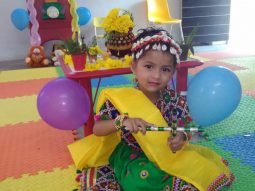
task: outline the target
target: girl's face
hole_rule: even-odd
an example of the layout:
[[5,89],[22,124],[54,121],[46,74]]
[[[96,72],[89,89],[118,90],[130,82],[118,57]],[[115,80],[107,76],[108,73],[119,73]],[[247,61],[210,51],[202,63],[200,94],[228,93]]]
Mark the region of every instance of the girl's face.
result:
[[172,78],[173,75],[175,70],[174,63],[174,56],[166,52],[158,51],[154,50],[150,50],[144,54],[141,58],[136,61],[132,63],[132,67],[131,68],[133,72],[136,76],[139,86],[139,89],[145,93],[148,94],[158,93],[159,91],[164,89],[167,85],[168,81]]

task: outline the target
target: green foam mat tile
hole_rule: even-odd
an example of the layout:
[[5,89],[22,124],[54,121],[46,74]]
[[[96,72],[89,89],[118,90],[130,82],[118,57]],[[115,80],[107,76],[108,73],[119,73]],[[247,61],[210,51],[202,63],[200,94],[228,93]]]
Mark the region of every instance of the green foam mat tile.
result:
[[239,70],[234,72],[238,77],[240,81],[241,85],[243,91],[251,90],[255,90],[255,70]]
[[232,58],[220,59],[221,62],[223,62],[235,65],[249,69],[251,69],[255,70],[255,56],[249,56],[247,57],[242,57]]
[[208,133],[210,138],[216,138],[226,136],[228,135],[243,134],[255,131],[255,99],[252,97],[243,95],[241,99],[240,103],[236,110],[227,118],[221,122],[211,126],[205,127],[205,132]]
[[130,80],[132,82],[135,76],[134,74],[125,74],[124,76]]
[[227,190],[236,191],[243,191],[254,190],[255,186],[255,180],[254,182],[255,172],[253,172],[251,167],[247,165],[244,165],[242,164],[240,159],[238,158],[234,158],[231,154],[230,152],[227,152],[217,145],[212,141],[202,141],[197,144],[199,144],[208,147],[209,147],[219,154],[220,155],[225,159],[228,160],[230,167],[231,170],[234,174],[236,178],[236,179],[233,183],[233,185],[229,188],[224,188],[223,191],[229,191]]
[[58,77],[65,77],[64,73],[61,67],[62,66],[56,66],[55,68],[56,70],[57,75],[58,73]]

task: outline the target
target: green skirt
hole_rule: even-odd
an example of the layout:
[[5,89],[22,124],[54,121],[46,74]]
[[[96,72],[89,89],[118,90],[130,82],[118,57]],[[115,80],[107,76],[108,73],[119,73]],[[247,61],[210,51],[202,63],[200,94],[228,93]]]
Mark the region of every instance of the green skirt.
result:
[[[143,190],[150,191],[155,191],[172,190],[174,181],[175,178],[161,170],[157,167],[154,163],[150,162],[143,152],[135,150],[122,141],[116,148],[112,154],[109,161],[111,166],[114,170],[115,175],[117,179],[123,190],[128,191],[139,191]],[[178,181],[179,186],[187,185],[192,186],[181,180]]]

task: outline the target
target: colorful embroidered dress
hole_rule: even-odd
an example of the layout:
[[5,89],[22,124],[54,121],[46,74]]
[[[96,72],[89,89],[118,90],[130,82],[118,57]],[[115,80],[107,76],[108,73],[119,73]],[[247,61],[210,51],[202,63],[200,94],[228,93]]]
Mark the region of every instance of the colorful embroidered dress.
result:
[[[80,172],[77,179],[81,184],[81,190],[106,191],[116,191],[120,190],[131,191],[149,190],[153,191],[162,190],[171,190],[175,191],[182,190],[198,190],[195,186],[175,176],[172,176],[159,168],[156,164],[150,161],[141,148],[135,137],[127,130],[122,130],[121,135],[121,141],[114,150],[109,159],[109,165],[105,165],[93,168],[84,168],[81,173]],[[177,110],[177,117],[179,123],[190,121],[190,117],[188,114],[187,106],[184,98],[179,96],[172,90],[166,89],[162,94],[155,104],[158,109],[169,126],[171,126],[172,111],[175,107]],[[112,103],[108,100],[106,100],[99,111],[100,120],[115,119],[120,113]],[[233,180],[232,174],[228,177],[224,174],[220,174],[208,188],[208,190],[217,190],[226,185],[230,185]],[[169,161],[168,165],[174,165],[176,161]],[[167,140],[165,140],[165,144],[167,144]],[[187,160],[193,160],[191,158]],[[223,158],[221,162],[224,162]]]

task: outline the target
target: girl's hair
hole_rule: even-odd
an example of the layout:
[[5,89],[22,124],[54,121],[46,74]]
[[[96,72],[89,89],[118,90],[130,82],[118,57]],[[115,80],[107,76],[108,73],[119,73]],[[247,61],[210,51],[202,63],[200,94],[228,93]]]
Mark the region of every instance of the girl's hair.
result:
[[133,41],[133,45],[131,50],[132,52],[132,56],[134,60],[137,60],[149,50],[154,50],[159,51],[168,52],[174,56],[177,64],[180,63],[180,56],[182,51],[179,45],[175,42],[170,34],[165,30],[161,28],[156,28],[151,27],[147,28],[138,30],[138,34],[137,35]]

